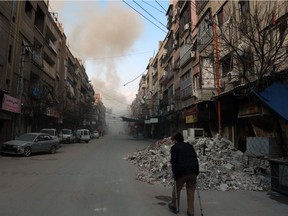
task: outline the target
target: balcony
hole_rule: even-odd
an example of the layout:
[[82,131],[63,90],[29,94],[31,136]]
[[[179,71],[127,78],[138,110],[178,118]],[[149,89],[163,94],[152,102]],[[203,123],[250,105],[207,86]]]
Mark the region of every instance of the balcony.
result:
[[51,77],[54,79],[56,78],[56,71],[53,66],[49,65],[46,61],[43,61],[43,68],[46,73]]
[[167,72],[167,76],[168,82],[172,79],[173,79],[174,75],[173,70],[168,70]]
[[180,65],[181,67],[187,63],[192,57],[195,57],[195,55],[193,56],[191,51],[189,45],[185,44],[184,45],[180,47]]

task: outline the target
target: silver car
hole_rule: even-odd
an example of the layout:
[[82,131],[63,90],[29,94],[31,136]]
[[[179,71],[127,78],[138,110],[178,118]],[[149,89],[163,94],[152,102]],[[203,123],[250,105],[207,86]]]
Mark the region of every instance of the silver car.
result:
[[14,140],[12,140],[5,142],[1,144],[1,152],[7,154],[11,154],[22,155],[28,157],[33,153],[48,152],[52,154],[56,153],[57,149],[61,148],[60,147],[60,144],[58,139],[54,139],[51,135],[43,133],[27,133],[18,137]]

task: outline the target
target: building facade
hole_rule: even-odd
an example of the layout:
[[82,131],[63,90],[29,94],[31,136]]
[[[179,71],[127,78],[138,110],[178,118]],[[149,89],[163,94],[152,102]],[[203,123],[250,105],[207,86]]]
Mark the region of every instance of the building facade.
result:
[[[287,149],[287,113],[280,112],[280,105],[274,106],[270,105],[275,101],[276,95],[270,98],[271,103],[267,103],[261,96],[265,89],[269,89],[280,82],[285,86],[287,81],[287,58],[288,34],[287,25],[288,9],[286,1],[172,1],[166,13],[168,33],[162,43],[163,50],[159,49],[153,64],[154,71],[159,71],[159,68],[163,68],[163,74],[153,81],[153,87],[159,86],[157,95],[155,94],[154,101],[158,100],[158,113],[152,112],[147,119],[157,117],[159,121],[153,127],[161,127],[161,131],[157,136],[169,136],[175,130],[188,130],[192,128],[203,128],[206,135],[213,136],[218,133],[232,141],[237,149],[245,151],[247,137],[252,136],[258,137],[263,136],[274,137]],[[287,98],[288,91],[280,92],[281,98]]]
[[1,50],[0,75],[0,102],[1,106],[0,113],[0,141],[11,139],[20,134],[33,131],[39,131],[45,127],[60,129],[64,127],[68,127],[74,129],[81,126],[89,127],[91,115],[95,115],[93,106],[95,102],[93,86],[89,82],[85,69],[81,61],[73,56],[66,44],[66,36],[61,25],[57,19],[57,14],[48,10],[49,6],[49,1],[0,1],[0,46]]

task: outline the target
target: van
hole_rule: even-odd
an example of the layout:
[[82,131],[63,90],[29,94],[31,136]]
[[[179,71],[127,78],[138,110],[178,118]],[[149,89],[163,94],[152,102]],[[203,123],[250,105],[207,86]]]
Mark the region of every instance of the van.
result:
[[87,143],[89,142],[91,138],[90,135],[90,131],[87,129],[77,129],[76,132],[76,141],[79,142],[83,141]]
[[75,141],[75,137],[72,130],[70,129],[61,129],[59,134],[59,138],[61,143],[74,143]]
[[57,139],[56,138],[58,139],[58,133],[56,129],[50,128],[43,128],[45,129],[41,129],[41,131],[39,132],[44,133],[51,135],[53,139]]

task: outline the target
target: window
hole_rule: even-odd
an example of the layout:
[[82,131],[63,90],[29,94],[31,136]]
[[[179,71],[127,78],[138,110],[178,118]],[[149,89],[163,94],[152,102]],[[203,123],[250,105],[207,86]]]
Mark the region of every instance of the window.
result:
[[44,140],[51,140],[53,138],[47,135],[45,135],[44,138]]
[[43,141],[44,140],[44,136],[43,135],[39,135],[37,138],[37,141]]
[[242,55],[242,60],[244,68],[243,67],[244,71],[244,76],[249,76],[253,74],[254,70],[254,63],[253,58],[254,60],[253,53],[251,51],[249,52],[245,52],[243,56]]
[[13,1],[12,12],[12,21],[15,22],[16,21],[17,7],[17,2],[19,1],[15,0]]
[[218,26],[221,28],[223,25],[223,8],[218,12],[217,16],[218,22]]
[[12,45],[9,45],[8,58],[8,63],[11,63],[12,53]]
[[288,21],[284,22],[286,21],[282,21],[279,26],[279,30],[280,38],[281,41],[285,39],[285,35],[287,38],[286,34],[287,36],[288,29],[287,31],[288,27],[288,23],[287,25]]
[[30,2],[31,1],[26,0],[25,5],[25,11],[27,15],[31,18],[32,16],[32,10],[33,8]]
[[247,18],[247,16],[249,12],[249,1],[239,1],[240,6],[240,10],[242,18]]
[[227,76],[227,73],[232,70],[233,66],[233,59],[231,55],[229,54],[227,55],[221,59],[222,73],[223,78],[225,76]]
[[199,29],[197,37],[197,45],[199,50],[202,51],[213,39],[213,23],[211,19],[211,10],[208,10],[204,16],[204,17],[199,26]]

